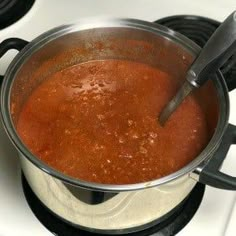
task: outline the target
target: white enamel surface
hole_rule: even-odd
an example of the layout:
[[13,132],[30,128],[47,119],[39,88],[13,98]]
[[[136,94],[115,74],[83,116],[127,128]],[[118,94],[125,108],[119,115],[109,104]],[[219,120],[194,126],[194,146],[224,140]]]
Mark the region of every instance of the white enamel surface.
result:
[[[64,0],[36,0],[35,4],[29,13],[23,18],[12,26],[0,31],[0,40],[11,37],[20,37],[29,41],[41,33],[51,28],[59,25],[76,21],[83,17],[106,15],[121,17],[137,18],[145,20],[153,21],[163,17],[178,14],[192,14],[206,16],[218,20],[222,20],[236,8],[236,4],[235,0],[201,0],[197,1],[181,0],[176,1],[168,0],[121,0],[117,1],[113,0],[72,0],[68,1]],[[53,235],[41,225],[32,213],[25,200],[22,190],[20,180],[20,167],[16,152],[8,140],[1,126],[0,127],[0,184],[1,188],[0,195],[0,236],[27,236],[36,235],[49,236]],[[220,236],[232,236],[236,235],[235,221],[236,217],[235,192],[219,190],[207,187],[203,202],[193,219],[178,235],[181,236],[209,235]],[[223,170],[231,174],[236,173],[236,148],[232,147],[223,168]],[[9,63],[15,54],[15,52],[10,52],[0,59],[0,73],[3,74]],[[231,112],[230,121],[236,125],[236,93],[235,91],[230,94],[231,104]]]

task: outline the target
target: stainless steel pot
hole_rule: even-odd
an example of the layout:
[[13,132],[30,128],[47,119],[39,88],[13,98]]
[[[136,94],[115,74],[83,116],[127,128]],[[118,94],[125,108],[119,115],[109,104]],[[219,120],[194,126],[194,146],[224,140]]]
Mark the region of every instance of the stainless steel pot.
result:
[[24,145],[17,134],[15,126],[23,104],[34,88],[51,74],[66,67],[91,60],[110,58],[132,60],[149,64],[171,74],[181,84],[187,69],[201,49],[190,40],[172,30],[156,24],[138,20],[126,19],[103,19],[105,20],[87,21],[71,25],[62,26],[46,32],[29,43],[20,39],[10,39],[3,41],[0,45],[0,57],[11,48],[21,50],[10,65],[4,77],[1,93],[1,114],[4,126],[12,142],[18,150],[23,172],[32,189],[45,206],[64,220],[76,226],[85,228],[89,230],[105,233],[131,232],[151,224],[156,220],[160,219],[183,201],[188,195],[198,181],[213,186],[226,189],[236,190],[236,179],[219,171],[221,165],[231,144],[236,142],[236,127],[228,124],[229,108],[228,89],[220,71],[216,73],[214,80],[210,81],[195,94],[204,110],[211,138],[206,148],[190,163],[180,170],[168,176],[148,182],[129,185],[109,185],[92,183],[69,177],[48,166],[31,153],[28,148]]

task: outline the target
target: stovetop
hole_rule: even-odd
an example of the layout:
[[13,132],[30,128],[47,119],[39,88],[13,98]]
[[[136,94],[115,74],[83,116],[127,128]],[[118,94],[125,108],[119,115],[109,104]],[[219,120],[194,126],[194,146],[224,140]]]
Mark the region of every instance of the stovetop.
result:
[[[63,24],[77,21],[81,18],[92,16],[107,15],[121,17],[137,18],[152,21],[165,17],[173,15],[200,15],[221,21],[230,13],[235,9],[235,0],[221,1],[200,0],[189,3],[188,0],[171,1],[171,0],[160,1],[152,0],[123,0],[117,1],[95,0],[72,0],[68,1],[62,0],[36,0],[32,8],[24,17],[12,25],[0,31],[0,40],[11,37],[19,37],[28,40],[32,39],[41,33],[53,27]],[[48,236],[52,235],[38,220],[32,212],[24,196],[23,189],[21,183],[21,173],[20,166],[16,151],[12,146],[1,126],[0,127],[0,184],[1,188],[0,195],[0,236],[6,236],[13,235],[26,236],[37,235]],[[217,236],[232,236],[236,235],[236,231],[234,224],[236,217],[236,196],[234,192],[215,189],[207,186],[202,203],[190,223],[182,230],[178,234],[178,236],[212,235]],[[223,170],[233,175],[235,173],[236,159],[233,159],[236,153],[236,148],[232,147],[224,164]],[[0,59],[0,74],[3,74],[8,65],[16,53],[12,51]],[[234,108],[236,101],[236,91],[230,92],[231,108],[230,121],[236,125],[236,113]]]

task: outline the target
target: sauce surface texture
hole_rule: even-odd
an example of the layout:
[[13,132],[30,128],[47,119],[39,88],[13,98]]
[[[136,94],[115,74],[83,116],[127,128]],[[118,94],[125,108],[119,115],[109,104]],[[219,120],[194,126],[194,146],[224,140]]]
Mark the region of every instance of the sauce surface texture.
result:
[[194,96],[189,96],[171,117],[163,128],[157,121],[158,115],[165,105],[176,92],[176,85],[169,75],[157,69],[144,64],[129,61],[117,60],[105,60],[103,61],[93,61],[67,68],[52,75],[35,89],[24,105],[18,121],[17,128],[19,135],[28,148],[45,163],[67,175],[88,181],[111,184],[127,184],[143,182],[163,177],[180,169],[194,159],[204,147],[208,140],[207,126],[203,111]]

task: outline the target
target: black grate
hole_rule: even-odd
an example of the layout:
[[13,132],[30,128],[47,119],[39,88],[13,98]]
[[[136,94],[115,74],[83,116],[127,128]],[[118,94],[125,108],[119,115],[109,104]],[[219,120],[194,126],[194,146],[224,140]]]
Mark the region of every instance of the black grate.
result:
[[0,3],[0,30],[7,27],[14,23],[21,18],[29,11],[33,4],[34,4],[35,0],[1,0]]

